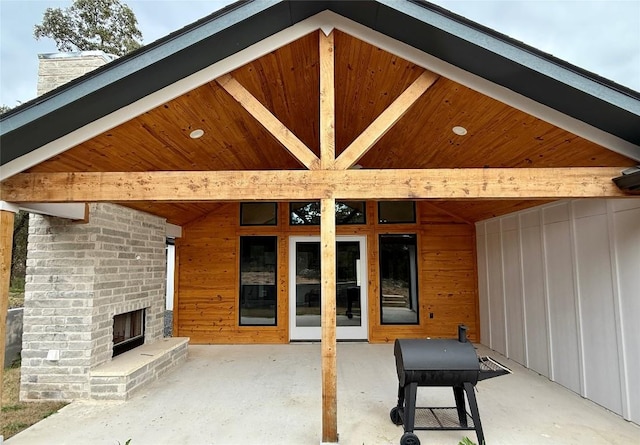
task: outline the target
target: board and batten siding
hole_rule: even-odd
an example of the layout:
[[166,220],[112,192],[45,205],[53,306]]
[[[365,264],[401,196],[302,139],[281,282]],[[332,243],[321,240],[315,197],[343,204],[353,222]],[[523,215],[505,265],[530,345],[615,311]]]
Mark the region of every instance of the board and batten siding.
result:
[[640,198],[612,200],[574,200],[551,204],[476,223],[476,234],[478,258],[481,342],[493,349],[635,423],[640,421],[640,336]]
[[[288,248],[290,236],[308,236],[319,235],[319,226],[289,226],[288,221],[288,203],[279,203],[277,226],[243,227],[239,225],[240,203],[221,203],[215,211],[184,226],[181,238],[176,239],[176,269],[174,299],[174,335],[189,336],[193,344],[226,343],[287,343],[289,339],[289,269]],[[337,226],[337,235],[365,235],[367,239],[368,265],[369,327],[368,338],[371,343],[392,342],[397,338],[418,337],[456,337],[458,323],[466,323],[469,337],[473,341],[479,340],[478,319],[477,276],[475,262],[475,227],[424,203],[417,203],[417,222],[413,224],[377,224],[377,203],[367,202],[367,224]],[[419,325],[382,325],[380,319],[378,236],[386,233],[416,233],[418,245],[418,261]],[[278,284],[277,326],[239,326],[239,242],[240,236],[278,236],[277,280]]]

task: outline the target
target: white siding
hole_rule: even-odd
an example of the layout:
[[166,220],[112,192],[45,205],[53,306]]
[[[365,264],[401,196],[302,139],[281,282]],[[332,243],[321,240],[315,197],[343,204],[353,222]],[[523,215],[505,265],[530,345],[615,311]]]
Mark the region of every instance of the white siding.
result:
[[640,198],[616,200],[578,200],[556,203],[477,223],[480,309],[482,339],[483,343],[551,379],[636,423],[640,423],[640,354],[640,229]]
[[625,202],[612,202],[613,209],[610,213],[613,227],[613,247],[615,263],[617,298],[618,304],[617,313],[619,322],[618,329],[618,349],[623,359],[621,373],[623,380],[623,386],[626,390],[623,395],[623,406],[626,411],[624,417],[636,423],[640,423],[640,359],[640,207],[640,200],[636,200],[634,207],[625,208]]
[[[505,355],[507,354],[505,326],[505,310],[502,267],[502,253],[499,221],[498,224],[487,224],[487,267],[488,273],[487,277],[489,310],[489,316],[491,320],[490,329],[491,348]],[[498,273],[491,273],[494,271],[498,271]]]
[[512,359],[521,364],[525,364],[524,327],[522,291],[522,279],[521,272],[522,268],[520,250],[519,233],[515,230],[507,230],[502,232],[504,284],[504,289],[506,309],[506,335],[508,347],[508,354]]
[[[478,256],[477,258],[479,293],[479,298],[480,302],[479,306],[480,320],[490,320],[489,311],[488,294],[486,256],[487,249],[486,246],[486,236],[483,225],[481,229],[477,227],[477,232],[476,239]],[[487,345],[491,344],[490,333],[490,322],[480,324],[480,334],[481,342]]]

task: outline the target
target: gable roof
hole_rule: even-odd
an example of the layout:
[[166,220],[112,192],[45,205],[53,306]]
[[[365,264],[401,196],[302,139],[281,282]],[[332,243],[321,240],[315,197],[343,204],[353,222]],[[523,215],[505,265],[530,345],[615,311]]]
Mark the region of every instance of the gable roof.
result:
[[331,11],[496,84],[506,88],[621,139],[631,146],[625,155],[640,160],[640,97],[639,93],[592,74],[426,2],[385,0],[347,1],[328,0],[320,1],[239,1],[215,13],[3,115],[0,129],[1,165],[5,164],[72,131],[128,105],[156,91],[243,50],[260,41],[325,10]]
[[[79,178],[78,172],[114,172],[127,178],[137,172],[176,172],[191,182],[194,171],[229,173],[240,178],[244,170],[299,170],[320,156],[320,76],[327,71],[320,68],[319,47],[330,38],[335,56],[333,112],[336,156],[341,158],[396,102],[405,102],[405,107],[360,156],[358,164],[366,170],[396,169],[394,175],[402,177],[408,169],[463,169],[512,168],[514,176],[519,167],[561,168],[548,176],[564,184],[567,167],[597,167],[588,174],[612,176],[640,161],[640,94],[572,66],[428,3],[408,1],[284,1],[241,1],[2,115],[0,134],[0,178],[5,193],[17,201],[78,201],[80,195],[52,197],[35,177],[48,181],[47,173]],[[136,198],[120,204],[165,217],[172,224],[183,225],[216,209],[218,196],[172,195],[143,197],[137,193]],[[464,196],[436,203],[444,212],[470,223],[545,202],[534,185],[531,196],[524,191],[510,199],[470,201]],[[275,131],[256,113],[262,106],[282,132]],[[31,197],[14,193],[24,189],[29,178],[34,179]],[[469,129],[469,136],[453,135],[452,127],[461,124]],[[189,133],[200,126],[206,136],[191,140]],[[293,149],[288,137],[299,138],[301,152]],[[404,98],[409,90],[422,91],[408,103]],[[253,106],[242,102],[238,91],[253,101]],[[22,171],[29,174],[5,180]]]

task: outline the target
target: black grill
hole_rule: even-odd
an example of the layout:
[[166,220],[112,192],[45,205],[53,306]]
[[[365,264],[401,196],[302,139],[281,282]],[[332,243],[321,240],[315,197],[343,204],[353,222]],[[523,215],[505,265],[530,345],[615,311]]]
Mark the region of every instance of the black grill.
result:
[[[404,425],[404,433],[400,441],[400,445],[420,445],[419,439],[412,431],[417,430],[475,430],[479,444],[485,443],[478,411],[474,388],[478,381],[510,373],[511,371],[489,357],[478,357],[472,344],[467,341],[465,325],[459,325],[458,330],[458,339],[399,339],[395,341],[394,350],[399,384],[398,389],[398,405],[391,410],[391,420],[397,425]],[[416,407],[417,388],[422,386],[452,386],[456,407]],[[469,404],[470,414],[466,412],[465,393]],[[419,426],[415,425],[417,417]]]

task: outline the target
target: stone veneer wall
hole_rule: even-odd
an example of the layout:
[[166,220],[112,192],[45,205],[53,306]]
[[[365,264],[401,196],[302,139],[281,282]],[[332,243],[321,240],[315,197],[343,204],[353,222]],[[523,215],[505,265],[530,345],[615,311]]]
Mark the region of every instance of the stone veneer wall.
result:
[[[113,315],[146,307],[145,343],[149,344],[163,337],[163,325],[166,275],[165,236],[166,231],[164,219],[113,204],[90,204],[89,223],[79,224],[64,219],[35,215],[30,216],[25,292],[22,364],[21,399],[60,400],[86,399],[90,397],[89,374],[91,369],[111,360]],[[58,350],[58,360],[49,360],[55,355]]]
[[77,52],[64,52],[38,55],[39,61],[37,89],[37,95],[39,96],[89,72],[115,59],[117,56],[109,55],[101,51],[81,51]]

